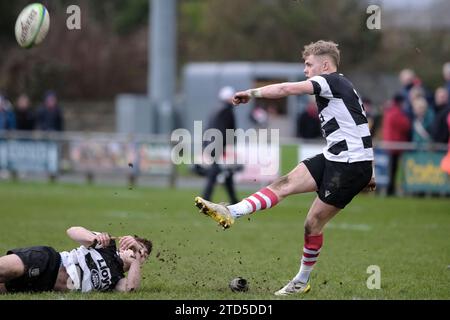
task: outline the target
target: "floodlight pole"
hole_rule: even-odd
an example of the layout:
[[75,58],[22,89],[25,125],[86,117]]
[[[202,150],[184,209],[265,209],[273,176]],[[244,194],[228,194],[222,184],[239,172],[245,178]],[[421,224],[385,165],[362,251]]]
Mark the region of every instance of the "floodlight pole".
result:
[[150,120],[154,123],[155,133],[160,133],[165,134],[170,133],[173,128],[173,110],[174,98],[176,87],[176,51],[177,23],[176,10],[177,0],[149,0],[150,9],[149,12],[149,42],[148,59],[149,63],[148,82],[148,86],[147,90],[152,109],[153,119]]

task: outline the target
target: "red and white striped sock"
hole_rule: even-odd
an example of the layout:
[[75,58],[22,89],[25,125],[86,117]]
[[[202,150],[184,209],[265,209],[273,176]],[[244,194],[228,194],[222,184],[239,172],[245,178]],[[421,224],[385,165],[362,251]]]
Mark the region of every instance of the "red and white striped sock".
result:
[[297,282],[307,283],[309,280],[310,274],[317,260],[320,253],[321,248],[323,244],[323,233],[318,235],[305,235],[304,240],[305,241],[304,245],[303,252],[300,269],[298,273],[292,281]]
[[253,213],[253,212],[273,207],[279,202],[278,197],[273,191],[266,187],[246,198],[237,204],[231,205],[227,207],[230,211],[232,215],[236,218]]

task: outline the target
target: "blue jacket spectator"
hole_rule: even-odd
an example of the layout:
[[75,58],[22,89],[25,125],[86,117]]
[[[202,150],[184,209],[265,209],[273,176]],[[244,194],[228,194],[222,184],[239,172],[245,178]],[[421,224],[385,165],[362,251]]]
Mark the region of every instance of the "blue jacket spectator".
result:
[[46,93],[44,100],[44,104],[37,110],[36,119],[36,129],[43,131],[64,131],[64,121],[62,111],[58,103],[57,97],[54,91],[50,91]]
[[16,130],[25,131],[33,130],[35,125],[35,115],[31,107],[31,103],[29,97],[25,94],[21,94],[17,99],[15,107],[16,126]]
[[410,69],[403,69],[399,74],[399,81],[402,87],[400,91],[403,97],[404,103],[404,110],[407,115],[410,119],[412,121],[414,117],[410,96],[410,90],[414,87],[415,83],[414,83],[416,76],[414,71]]
[[13,110],[11,104],[4,96],[0,95],[0,130],[13,130],[16,128],[16,124],[15,115]]
[[449,140],[449,129],[447,125],[447,118],[450,111],[449,95],[447,89],[443,87],[436,88],[435,97],[435,105],[436,115],[432,127],[431,131],[432,137],[434,142],[443,143],[447,143]]
[[426,99],[428,104],[433,104],[433,95],[422,83],[421,79],[417,76],[413,70],[409,69],[403,69],[399,75],[399,80],[402,86],[401,92],[404,98],[404,110],[406,114],[407,114],[411,121],[414,121],[414,117],[415,117],[412,104],[412,101],[419,95]]

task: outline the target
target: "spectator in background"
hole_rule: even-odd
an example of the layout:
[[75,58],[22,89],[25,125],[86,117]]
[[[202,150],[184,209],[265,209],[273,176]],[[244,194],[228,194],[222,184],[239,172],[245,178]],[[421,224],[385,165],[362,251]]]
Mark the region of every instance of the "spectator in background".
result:
[[250,115],[250,119],[257,129],[258,128],[267,128],[268,124],[268,113],[265,109],[265,108],[260,105],[255,105],[255,107],[251,110]]
[[36,121],[36,129],[44,131],[64,131],[64,121],[62,111],[58,104],[58,100],[55,92],[49,90],[45,95],[44,100],[44,104],[37,110]]
[[443,66],[443,77],[445,81],[445,82],[444,86],[447,90],[450,97],[450,62],[446,62]]
[[371,99],[363,96],[362,100],[368,122],[370,132],[372,136],[375,136],[379,126],[380,118],[380,117],[377,111],[374,107]]
[[[441,167],[443,171],[450,175],[450,138],[448,141],[448,151],[446,155],[442,160],[441,163]],[[450,136],[450,112],[447,116],[446,120],[447,124],[447,128],[449,136]]]
[[228,194],[231,203],[233,204],[239,201],[238,200],[235,191],[233,178],[234,172],[233,170],[224,170],[224,167],[218,164],[217,160],[225,156],[226,142],[226,130],[229,129],[236,130],[235,118],[233,108],[232,99],[235,93],[234,87],[226,86],[220,90],[218,97],[221,103],[221,106],[219,110],[212,114],[209,122],[208,129],[216,129],[220,131],[222,135],[222,145],[217,145],[217,141],[212,141],[207,145],[214,144],[214,150],[220,150],[222,147],[222,154],[212,154],[213,162],[206,171],[207,182],[203,192],[203,198],[210,200],[219,174],[223,173],[225,177],[224,181],[226,190]]
[[411,88],[408,94],[408,99],[411,103],[411,107],[412,105],[412,101],[419,98],[425,98],[425,91],[422,87],[418,86],[415,86]]
[[322,136],[321,131],[321,125],[320,120],[318,114],[318,109],[316,103],[310,99],[309,103],[304,111],[298,115],[297,120],[297,129],[296,136],[300,138],[311,139],[318,138]]
[[432,109],[429,106],[425,98],[421,97],[417,97],[411,100],[414,114],[414,118],[412,130],[412,142],[418,143],[418,146],[422,146],[432,141],[431,134],[430,134],[434,116]]
[[[384,141],[393,142],[408,142],[410,138],[411,126],[411,122],[409,118],[405,113],[403,109],[404,97],[402,93],[397,93],[388,104],[384,112],[382,124],[382,133]],[[387,195],[395,195],[395,182],[398,166],[398,162],[402,152],[402,149],[389,149],[388,151],[390,156],[389,175],[389,183],[387,191]]]
[[30,98],[26,94],[22,94],[17,98],[15,111],[16,123],[16,130],[26,131],[33,130],[35,125],[35,116],[33,111],[31,108]]
[[426,99],[428,104],[433,104],[433,94],[423,86],[421,79],[415,74],[413,70],[409,69],[405,69],[400,72],[399,80],[402,85],[402,94],[404,95],[405,101],[404,105],[405,111],[412,122],[414,119],[414,113],[412,105],[412,100],[419,96],[420,96]]
[[402,97],[403,95],[404,103],[403,101],[404,106],[403,106],[406,113],[411,120],[413,119],[412,104],[411,106],[410,95],[410,90],[414,87],[415,83],[416,76],[414,71],[410,69],[404,69],[400,71],[399,76],[399,81],[402,87],[401,91]]
[[434,142],[441,143],[447,143],[449,139],[449,135],[447,123],[447,117],[450,113],[449,94],[446,88],[442,87],[438,87],[435,92],[435,108],[436,114],[431,130],[431,135]]
[[16,126],[16,121],[14,112],[11,104],[9,100],[5,99],[7,98],[1,94],[0,95],[0,131],[7,130],[15,130]]
[[269,116],[269,118],[272,117],[277,117],[279,116],[279,112],[277,106],[275,104],[271,103],[267,105],[267,112]]

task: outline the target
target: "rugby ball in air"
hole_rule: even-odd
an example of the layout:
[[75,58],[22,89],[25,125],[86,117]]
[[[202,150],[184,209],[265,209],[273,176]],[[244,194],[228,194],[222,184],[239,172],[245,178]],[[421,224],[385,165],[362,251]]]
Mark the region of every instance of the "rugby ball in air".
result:
[[15,33],[16,39],[19,45],[24,48],[30,48],[42,42],[45,38],[49,30],[50,24],[50,19],[49,14],[45,6],[39,3],[34,3],[27,6],[22,10],[17,19],[15,26]]

